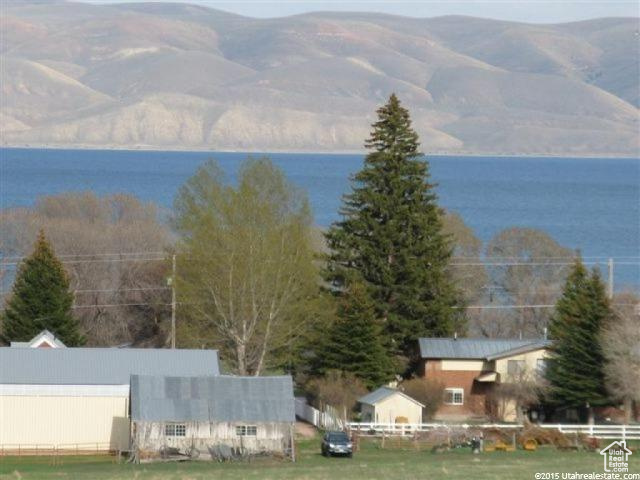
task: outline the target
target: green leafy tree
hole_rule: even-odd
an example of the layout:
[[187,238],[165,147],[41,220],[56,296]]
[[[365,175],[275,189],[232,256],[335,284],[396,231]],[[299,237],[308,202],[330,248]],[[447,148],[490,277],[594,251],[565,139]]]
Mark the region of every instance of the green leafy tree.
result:
[[178,344],[185,346],[201,347],[207,345],[218,347],[230,368],[241,375],[259,375],[270,367],[279,367],[295,349],[295,340],[302,337],[315,318],[308,308],[319,293],[319,276],[311,241],[311,215],[306,195],[288,182],[281,171],[265,158],[247,161],[241,166],[237,188],[228,185],[216,163],[212,161],[205,164],[182,187],[176,200],[176,215],[174,224],[181,237],[177,247],[177,264],[176,287],[179,305],[178,314]]
[[78,324],[71,314],[73,295],[69,290],[69,279],[62,264],[57,258],[43,231],[40,231],[32,254],[21,263],[14,282],[11,296],[3,315],[3,336],[6,341],[28,341],[44,329],[48,329],[68,346],[78,346],[84,344],[84,339],[79,332]]
[[348,287],[347,291],[339,300],[337,319],[326,334],[317,353],[317,359],[319,363],[318,373],[323,375],[332,370],[339,370],[352,373],[363,381],[368,388],[374,388],[391,380],[394,375],[394,367],[393,362],[382,342],[381,328],[376,318],[375,308],[364,287],[361,283],[353,282]]
[[605,383],[604,367],[605,360],[600,342],[600,334],[612,315],[604,286],[597,269],[590,274],[579,259],[567,278],[562,295],[558,301],[550,325],[550,336],[552,340],[549,364],[546,371],[551,401],[560,407],[587,408],[591,419],[593,406],[601,406],[609,403]]
[[419,151],[418,135],[412,128],[409,113],[400,103],[396,96],[392,95],[387,104],[380,108],[366,147],[371,150],[365,160],[363,169],[354,176],[352,192],[345,196],[341,212],[343,219],[332,226],[326,235],[330,251],[327,267],[327,277],[338,290],[352,277],[362,278],[373,301],[377,319],[382,318],[384,333],[389,339],[392,353],[410,356],[415,347],[415,340],[421,336],[443,336],[452,334],[459,324],[463,310],[452,308],[459,305],[460,298],[447,267],[453,250],[448,237],[443,231],[442,213],[431,183],[427,164]]

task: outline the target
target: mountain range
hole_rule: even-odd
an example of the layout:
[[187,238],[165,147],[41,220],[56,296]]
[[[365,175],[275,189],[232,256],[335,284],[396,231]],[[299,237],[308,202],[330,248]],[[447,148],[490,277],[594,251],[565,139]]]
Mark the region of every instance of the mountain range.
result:
[[640,63],[639,18],[607,18],[563,24],[538,25],[459,16],[412,18],[370,13],[312,13],[275,19],[255,19],[190,4],[142,3],[95,5],[54,0],[3,2],[0,29],[1,94],[0,125],[2,145],[114,148],[199,149],[254,151],[361,151],[377,109],[393,91],[410,110],[425,152],[457,154],[639,155]]

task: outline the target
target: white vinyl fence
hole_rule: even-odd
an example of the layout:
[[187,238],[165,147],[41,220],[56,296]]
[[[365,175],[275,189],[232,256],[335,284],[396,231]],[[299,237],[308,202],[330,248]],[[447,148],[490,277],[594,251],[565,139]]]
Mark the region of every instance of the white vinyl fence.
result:
[[523,425],[513,424],[455,424],[433,423],[422,423],[418,424],[406,423],[371,423],[351,422],[346,425],[349,430],[360,433],[362,435],[412,435],[416,432],[426,432],[438,430],[485,429],[494,428],[517,429],[521,429]]
[[[437,430],[449,430],[472,429],[476,430],[493,429],[507,429],[520,430],[524,426],[520,424],[459,424],[425,423],[418,424],[370,423],[351,422],[346,425],[349,430],[365,435],[412,435],[416,432],[427,432]],[[582,433],[591,437],[603,439],[634,440],[640,440],[640,425],[596,425],[574,424],[538,424],[537,427],[548,429],[556,429],[563,433]]]
[[640,440],[640,425],[610,425],[556,424],[543,424],[539,427],[550,429],[556,429],[563,433],[582,433],[589,436],[602,439],[631,440]]
[[296,398],[295,401],[295,412],[297,417],[323,430],[343,430],[345,426],[343,421],[339,417],[338,412],[332,407],[326,406],[323,412],[310,405],[304,400]]

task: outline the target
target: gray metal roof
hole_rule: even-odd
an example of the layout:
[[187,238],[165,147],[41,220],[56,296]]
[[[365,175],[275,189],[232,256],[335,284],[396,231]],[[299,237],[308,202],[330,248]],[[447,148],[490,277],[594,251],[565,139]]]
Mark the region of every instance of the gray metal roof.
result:
[[131,379],[131,416],[134,421],[236,421],[259,422],[295,422],[295,410],[292,380],[290,376],[256,377],[217,376],[195,377],[166,377],[133,375]]
[[498,358],[509,352],[521,353],[532,350],[548,346],[550,342],[546,340],[538,339],[498,339],[476,338],[419,338],[420,353],[422,358],[467,359],[487,359]]
[[381,387],[358,399],[358,402],[363,404],[374,405],[382,401],[391,396],[398,394],[419,405],[423,407],[425,406],[419,402],[406,394],[400,390],[389,387]]
[[218,353],[214,350],[127,349],[107,348],[13,348],[0,348],[0,384],[97,385],[129,385],[131,374],[160,375],[219,375]]
[[490,355],[485,358],[489,361],[510,356],[517,355],[535,350],[542,348],[546,348],[550,346],[551,342],[547,340],[542,340],[538,341],[534,341],[525,345],[509,350],[507,350]]

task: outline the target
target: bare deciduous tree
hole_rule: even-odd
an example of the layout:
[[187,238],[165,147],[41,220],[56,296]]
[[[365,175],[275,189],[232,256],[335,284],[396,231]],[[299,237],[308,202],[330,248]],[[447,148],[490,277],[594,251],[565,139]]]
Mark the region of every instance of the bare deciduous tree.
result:
[[501,383],[495,386],[488,397],[492,407],[492,415],[495,420],[503,420],[505,415],[511,411],[515,413],[516,420],[521,424],[525,419],[525,412],[527,408],[538,403],[542,397],[547,387],[547,385],[543,377],[533,369],[523,366],[514,371],[507,374],[506,378],[502,379]]
[[[561,292],[561,288],[568,273],[574,252],[560,245],[545,232],[533,229],[515,227],[500,232],[487,244],[486,253],[490,263],[498,264],[488,267],[493,289],[489,301],[497,304],[522,305],[554,305]],[[537,337],[541,336],[553,310],[545,307],[509,309],[511,329],[510,336],[519,335]]]
[[318,377],[311,380],[307,383],[306,388],[310,395],[312,403],[319,407],[322,411],[326,405],[337,408],[340,413],[345,411],[349,414],[353,413],[356,408],[358,399],[368,392],[361,380],[351,373],[334,370],[329,372],[323,377]]
[[434,417],[444,400],[444,384],[436,380],[421,378],[417,377],[403,381],[398,388],[403,391],[408,395],[424,405],[423,416],[426,420],[430,420]]
[[241,169],[238,188],[225,185],[220,169],[212,161],[205,165],[182,188],[177,199],[175,226],[182,237],[178,247],[178,293],[182,311],[189,319],[181,342],[199,346],[205,343],[214,345],[222,350],[233,369],[240,374],[260,375],[278,350],[289,344],[292,335],[301,335],[310,319],[301,306],[319,292],[319,281],[311,241],[311,216],[305,195],[287,182],[282,173],[267,160],[247,161]]
[[462,290],[465,301],[471,303],[477,301],[485,295],[485,289],[488,279],[485,265],[480,265],[482,252],[482,242],[469,226],[465,224],[461,216],[454,212],[446,212],[443,216],[443,229],[444,233],[451,236],[453,251],[452,263],[449,267],[458,287]]
[[[67,193],[59,195],[40,198],[33,208],[6,210],[0,213],[2,232],[0,239],[0,250],[8,257],[24,255],[31,247],[37,231],[43,229],[52,243],[57,254],[62,260],[71,280],[71,288],[75,292],[74,315],[78,318],[89,345],[111,346],[131,342],[138,344],[164,344],[166,337],[161,324],[168,316],[166,304],[171,298],[165,287],[166,268],[162,253],[169,243],[168,229],[159,222],[157,209],[152,204],[145,204],[130,195],[114,195],[99,197],[91,193]],[[151,257],[144,252],[158,252]]]
[[636,310],[640,300],[636,294],[628,292],[617,295],[613,303],[615,316],[604,329],[601,341],[604,355],[606,359],[605,373],[607,388],[614,397],[623,402],[627,424],[631,418],[632,406],[633,402],[640,402],[640,316]]
[[[488,294],[487,288],[488,278],[486,267],[482,263],[482,241],[476,236],[474,232],[464,221],[460,215],[454,212],[445,211],[442,217],[444,233],[450,236],[453,248],[453,257],[448,267],[457,287],[461,291],[464,302],[469,306],[476,306],[484,303]],[[457,328],[459,334],[463,334],[465,329],[472,334],[478,334],[478,323],[483,311],[478,309],[470,308],[466,310],[466,326]]]

